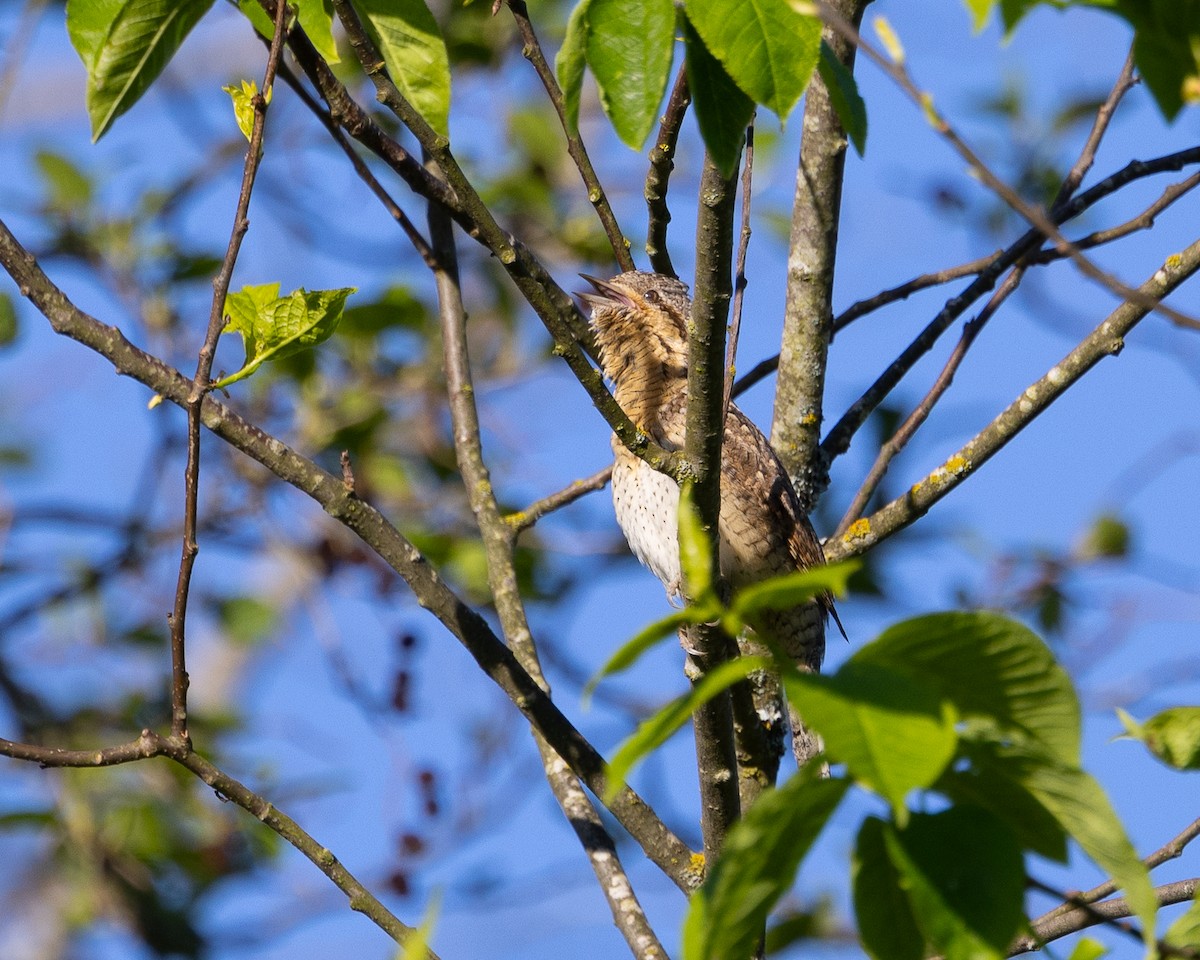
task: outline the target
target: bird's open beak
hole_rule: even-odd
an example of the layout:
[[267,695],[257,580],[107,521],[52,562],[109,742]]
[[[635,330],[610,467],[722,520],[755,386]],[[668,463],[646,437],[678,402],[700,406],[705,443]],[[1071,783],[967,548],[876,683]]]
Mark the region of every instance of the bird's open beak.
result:
[[575,295],[583,305],[586,311],[599,307],[605,307],[626,309],[634,307],[634,303],[628,294],[620,288],[607,281],[584,274],[580,274],[581,278],[585,280],[593,287],[595,291],[576,291]]

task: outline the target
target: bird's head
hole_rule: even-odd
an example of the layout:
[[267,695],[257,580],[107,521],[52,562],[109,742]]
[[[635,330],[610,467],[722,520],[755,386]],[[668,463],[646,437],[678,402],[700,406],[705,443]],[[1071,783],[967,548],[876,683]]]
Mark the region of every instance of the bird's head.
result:
[[648,375],[670,377],[687,376],[687,326],[691,309],[691,302],[685,285],[677,279],[663,275],[639,271],[628,271],[605,281],[581,274],[594,290],[576,294],[590,312],[592,326],[600,352],[604,373],[619,387],[632,376],[640,379]]

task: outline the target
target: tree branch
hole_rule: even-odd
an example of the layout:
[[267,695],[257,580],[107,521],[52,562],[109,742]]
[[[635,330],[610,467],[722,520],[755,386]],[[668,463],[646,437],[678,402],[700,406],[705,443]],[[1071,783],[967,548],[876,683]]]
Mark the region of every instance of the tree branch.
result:
[[[604,760],[519,664],[481,616],[451,591],[422,554],[374,508],[348,491],[342,481],[243,419],[209,395],[202,406],[202,421],[209,430],[315,500],[329,514],[359,536],[410,586],[419,604],[432,612],[527,718],[539,730],[594,794],[604,796],[606,784]],[[0,261],[22,292],[49,321],[56,332],[79,342],[108,359],[120,373],[135,378],[172,403],[183,406],[192,383],[159,359],[136,348],[117,330],[78,310],[52,282],[0,219]],[[657,865],[682,889],[693,890],[701,878],[690,851],[628,787],[609,804],[610,811]]]
[[621,271],[634,270],[634,265],[630,252],[630,243],[622,232],[578,131],[572,131],[567,120],[562,93],[530,21],[525,0],[507,0],[523,41],[522,55],[532,63],[557,114],[567,142],[568,153],[575,164],[588,191],[588,197],[600,220]]
[[685,68],[680,67],[649,158],[650,162],[645,181],[644,194],[648,209],[648,227],[646,250],[654,272],[677,277],[670,257],[667,241],[667,230],[671,215],[667,202],[667,190],[680,129],[691,99]]
[[980,467],[1103,358],[1118,354],[1124,346],[1124,337],[1151,311],[1144,301],[1164,297],[1200,269],[1200,243],[1199,239],[1179,254],[1169,257],[1162,267],[1139,288],[1139,302],[1126,301],[1119,306],[1097,328],[1043,377],[1026,389],[1023,394],[939,468],[917,483],[907,492],[867,518],[856,521],[840,539],[827,541],[825,550],[827,559],[832,562],[858,555],[912,523]]

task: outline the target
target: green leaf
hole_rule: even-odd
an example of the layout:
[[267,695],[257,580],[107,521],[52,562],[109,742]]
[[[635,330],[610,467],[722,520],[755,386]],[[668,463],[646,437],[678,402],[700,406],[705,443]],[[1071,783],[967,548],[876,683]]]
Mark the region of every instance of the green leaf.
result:
[[229,294],[226,300],[225,310],[230,319],[225,331],[241,333],[247,357],[241,369],[216,381],[213,389],[221,389],[252,374],[263,362],[283,358],[319,344],[332,335],[341,318],[346,299],[356,288],[312,291],[298,290],[282,298],[278,297],[279,283],[245,287],[242,291]]
[[675,9],[672,0],[589,0],[585,15],[588,22],[586,50],[587,62],[595,76],[602,106],[622,141],[636,151],[642,147],[656,120],[671,68],[675,26]]
[[1200,946],[1200,892],[1185,913],[1174,921],[1168,929],[1164,936],[1165,943],[1173,947],[1194,950]]
[[818,65],[819,75],[828,93],[831,104],[856,151],[860,156],[864,156],[867,134],[867,118],[865,104],[859,93],[854,75],[841,61],[827,44],[822,40]]
[[1011,776],[1003,761],[997,757],[998,743],[960,741],[960,752],[970,763],[964,770],[954,767],[945,771],[934,787],[956,803],[968,803],[986,809],[1003,821],[1012,829],[1023,847],[1051,860],[1065,863],[1067,859],[1067,835],[1060,823],[1023,785],[1021,781]]
[[848,582],[861,565],[859,560],[850,560],[835,564],[822,566],[769,578],[741,589],[733,598],[730,608],[739,616],[748,617],[763,611],[790,609],[829,591],[839,597],[846,592]]
[[[242,80],[239,88],[231,85],[221,87],[229,95],[232,101],[237,125],[247,140],[251,141],[256,111],[254,104],[254,100],[258,93],[257,82]],[[268,94],[267,101],[271,100]]]
[[698,708],[755,671],[769,668],[769,660],[758,657],[741,657],[724,663],[703,676],[688,693],[672,701],[652,716],[641,722],[633,734],[622,744],[608,764],[606,799],[611,799],[620,790],[632,768],[650,752],[662,744],[681,728]]
[[216,608],[224,635],[237,644],[247,646],[258,642],[271,633],[278,624],[279,612],[276,607],[254,596],[237,596],[223,599]]
[[953,756],[957,740],[954,710],[936,689],[879,666],[850,661],[832,676],[785,674],[784,681],[788,696],[807,724],[823,736],[827,757],[832,761],[845,763],[850,776],[886,799],[892,805],[897,822],[904,824],[908,814],[904,801],[911,790],[932,786]]
[[1084,771],[1044,751],[1034,744],[1014,742],[997,750],[997,764],[1010,778],[1019,783],[1056,819],[1065,830],[1125,893],[1127,900],[1143,926],[1143,933],[1148,947],[1153,945],[1157,904],[1147,869],[1137,854],[1107,796],[1097,781]]
[[685,7],[688,18],[709,50],[741,90],[757,103],[766,106],[784,121],[806,88],[819,58],[821,23],[818,17],[800,13],[789,0],[754,0],[732,4],[724,0],[686,0]]
[[1021,849],[1010,830],[986,811],[972,807],[954,807],[936,814],[914,814],[904,830],[886,826],[882,834],[888,854],[900,875],[900,886],[907,894],[916,922],[929,946],[947,960],[999,960],[1006,955],[1006,948],[1023,923],[1025,876]]
[[67,157],[59,153],[45,149],[36,151],[34,159],[39,173],[45,185],[51,206],[59,210],[78,215],[91,204],[93,197],[93,184],[91,178],[78,166]]
[[860,828],[856,843],[853,865],[853,900],[859,936],[866,951],[876,960],[921,960],[926,956],[925,939],[919,928],[910,902],[902,886],[902,877],[888,852],[885,836],[891,825],[876,817],[867,817]]
[[436,21],[422,0],[351,0],[379,48],[392,79],[402,94],[439,135],[449,136],[448,119],[450,101],[450,76],[447,50]]
[[713,539],[706,533],[694,501],[692,484],[686,481],[681,488],[678,509],[678,523],[681,567],[683,571],[685,594],[701,603],[715,597],[713,578],[712,549]]
[[1118,516],[1111,514],[1104,514],[1097,518],[1084,540],[1079,550],[1080,558],[1085,561],[1112,558],[1122,558],[1128,556],[1130,548],[1130,529]]
[[1128,736],[1143,742],[1152,753],[1168,765],[1183,770],[1200,770],[1200,707],[1176,707],[1161,711],[1143,724],[1139,724],[1123,710],[1117,710]]
[[400,949],[397,955],[397,960],[425,960],[429,955],[428,947],[441,907],[441,891],[435,891],[430,898],[425,913],[419,926],[408,938]]
[[619,648],[584,688],[584,698],[589,697],[601,680],[608,676],[628,669],[645,653],[683,626],[711,622],[722,614],[720,606],[712,599],[708,604],[690,605],[650,624]]
[[1098,960],[1109,952],[1108,948],[1103,944],[1091,938],[1083,937],[1076,943],[1067,960]]
[[274,32],[274,24],[258,0],[238,0],[238,6],[242,13],[248,18],[259,34],[269,40],[273,38]]
[[562,92],[567,125],[570,132],[575,133],[578,128],[578,116],[584,71],[590,22],[588,16],[589,0],[581,0],[570,15],[563,43],[555,59],[555,70]]
[[683,949],[684,960],[708,960],[752,955],[771,908],[792,885],[799,866],[846,792],[849,783],[840,779],[821,779],[818,764],[809,764],[780,789],[767,791],[729,833],[722,852],[701,889],[692,896],[684,926]]
[[942,613],[911,619],[894,625],[852,657],[853,662],[875,664],[936,686],[941,695],[952,702],[963,720],[977,720],[1032,739],[1071,767],[1080,765],[1080,708],[1071,681],[1042,641],[1023,625],[995,613],[974,613]]
[[14,303],[10,295],[0,292],[0,347],[4,347],[13,343],[17,338],[19,331],[18,319]]
[[713,57],[690,22],[685,17],[684,24],[687,77],[697,121],[706,149],[724,176],[729,177],[735,173],[748,126],[754,115],[754,102],[740,90],[717,59]]
[[972,15],[974,31],[979,32],[983,30],[998,0],[964,0],[965,6]]
[[296,8],[299,23],[317,51],[330,64],[341,62],[333,34],[333,14],[331,0],[291,0],[291,5]]
[[68,33],[87,70],[87,107],[95,142],[109,129],[116,118],[131,108],[159,75],[188,34],[210,7],[212,0],[70,0],[67,13]]

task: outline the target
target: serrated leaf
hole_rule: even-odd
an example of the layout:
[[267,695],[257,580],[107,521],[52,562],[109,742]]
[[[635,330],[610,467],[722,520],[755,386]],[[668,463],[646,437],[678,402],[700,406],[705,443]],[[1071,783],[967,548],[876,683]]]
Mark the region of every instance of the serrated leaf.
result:
[[607,781],[606,800],[611,799],[623,786],[631,769],[653,750],[664,743],[687,722],[695,710],[752,673],[769,667],[769,660],[758,657],[740,657],[721,664],[703,676],[688,693],[672,701],[653,715],[640,723],[634,733],[623,743],[609,762],[606,773]]
[[87,70],[87,108],[91,124],[93,141],[98,140],[118,117],[132,107],[160,74],[188,34],[212,5],[212,0],[73,0],[68,6],[68,33]]
[[691,23],[685,17],[684,24],[687,78],[697,122],[707,151],[723,175],[729,177],[735,173],[748,126],[754,115],[754,102],[737,86],[721,64],[709,51]]
[[890,830],[890,824],[876,817],[866,817],[857,836],[853,865],[853,900],[859,936],[864,948],[876,960],[921,960],[926,956],[925,939],[917,924],[912,906],[902,887],[902,878],[889,853],[885,839],[885,831]]
[[757,0],[741,3],[729,3],[725,0],[686,0],[685,7],[688,18],[708,49],[742,91],[757,103],[766,106],[784,121],[805,90],[819,59],[821,23],[818,17],[799,12],[790,0]]
[[783,677],[789,700],[803,717],[805,724],[821,734],[829,760],[846,764],[850,777],[887,799],[899,824],[907,819],[905,800],[911,790],[932,786],[953,756],[957,742],[954,712],[949,702],[932,687],[878,666],[848,662],[833,676],[788,674]]
[[234,373],[220,379],[213,385],[213,389],[221,389],[250,375],[264,362],[282,358],[317,345],[331,336],[341,318],[346,299],[356,288],[311,291],[297,290],[282,299],[278,297],[279,283],[248,287],[227,297],[225,307],[229,322],[224,332],[242,334],[246,355],[244,366]]
[[1168,765],[1183,770],[1200,770],[1200,707],[1177,707],[1165,709],[1140,725],[1122,709],[1118,713],[1129,737],[1142,741],[1153,754]]
[[1056,661],[1044,642],[1023,625],[998,614],[982,613],[942,613],[911,619],[894,625],[855,654],[851,661],[876,664],[936,686],[941,695],[952,702],[963,720],[975,718],[1032,739],[1070,766],[1080,765],[1080,707],[1069,677]]
[[789,609],[814,598],[828,591],[837,596],[844,595],[850,577],[862,566],[858,560],[851,560],[835,564],[822,566],[770,578],[740,589],[731,602],[731,609],[740,616],[747,618],[761,611]]
[[829,45],[822,41],[818,66],[819,75],[828,93],[831,104],[856,151],[860,156],[864,156],[867,134],[867,118],[865,104],[859,93],[854,75],[838,58]]
[[1067,835],[1061,824],[1025,787],[1019,778],[1011,776],[1003,760],[997,756],[998,743],[960,741],[960,752],[969,762],[965,769],[953,768],[946,770],[934,787],[956,803],[969,803],[988,810],[1012,829],[1023,847],[1051,860],[1063,863],[1067,861]]
[[596,80],[603,108],[623,142],[633,149],[640,149],[656,120],[670,73],[675,25],[675,9],[672,0],[589,0],[586,9],[586,58]]
[[644,654],[683,626],[710,622],[721,614],[720,606],[711,602],[707,605],[690,605],[650,624],[619,648],[584,688],[583,694],[585,698],[589,697],[601,680],[608,676],[628,669]]
[[683,960],[711,960],[752,955],[770,910],[792,884],[801,863],[843,797],[849,784],[841,779],[821,779],[818,764],[810,764],[780,788],[763,793],[753,807],[730,831],[722,852],[701,889],[693,895],[683,927]]
[[447,50],[438,25],[423,0],[351,0],[379,48],[392,79],[402,94],[439,135],[449,136],[448,121],[451,82]]
[[986,811],[972,807],[953,807],[937,814],[914,814],[905,829],[886,826],[882,834],[888,854],[900,875],[900,885],[907,895],[916,922],[930,948],[948,960],[1001,960],[1006,954],[1006,948],[1024,921],[1025,874],[1021,849],[1006,826]]
[[569,18],[563,44],[555,58],[555,70],[562,92],[568,130],[573,133],[578,130],[578,116],[584,71],[586,63],[587,35],[590,25],[588,18],[589,0],[581,0]]
[[1125,893],[1127,900],[1143,926],[1143,935],[1148,947],[1153,946],[1157,903],[1147,869],[1137,854],[1120,820],[1099,783],[1084,771],[1046,752],[1036,744],[1013,742],[997,750],[997,762],[1003,765],[1006,774],[1022,785],[1060,824],[1064,829]]

